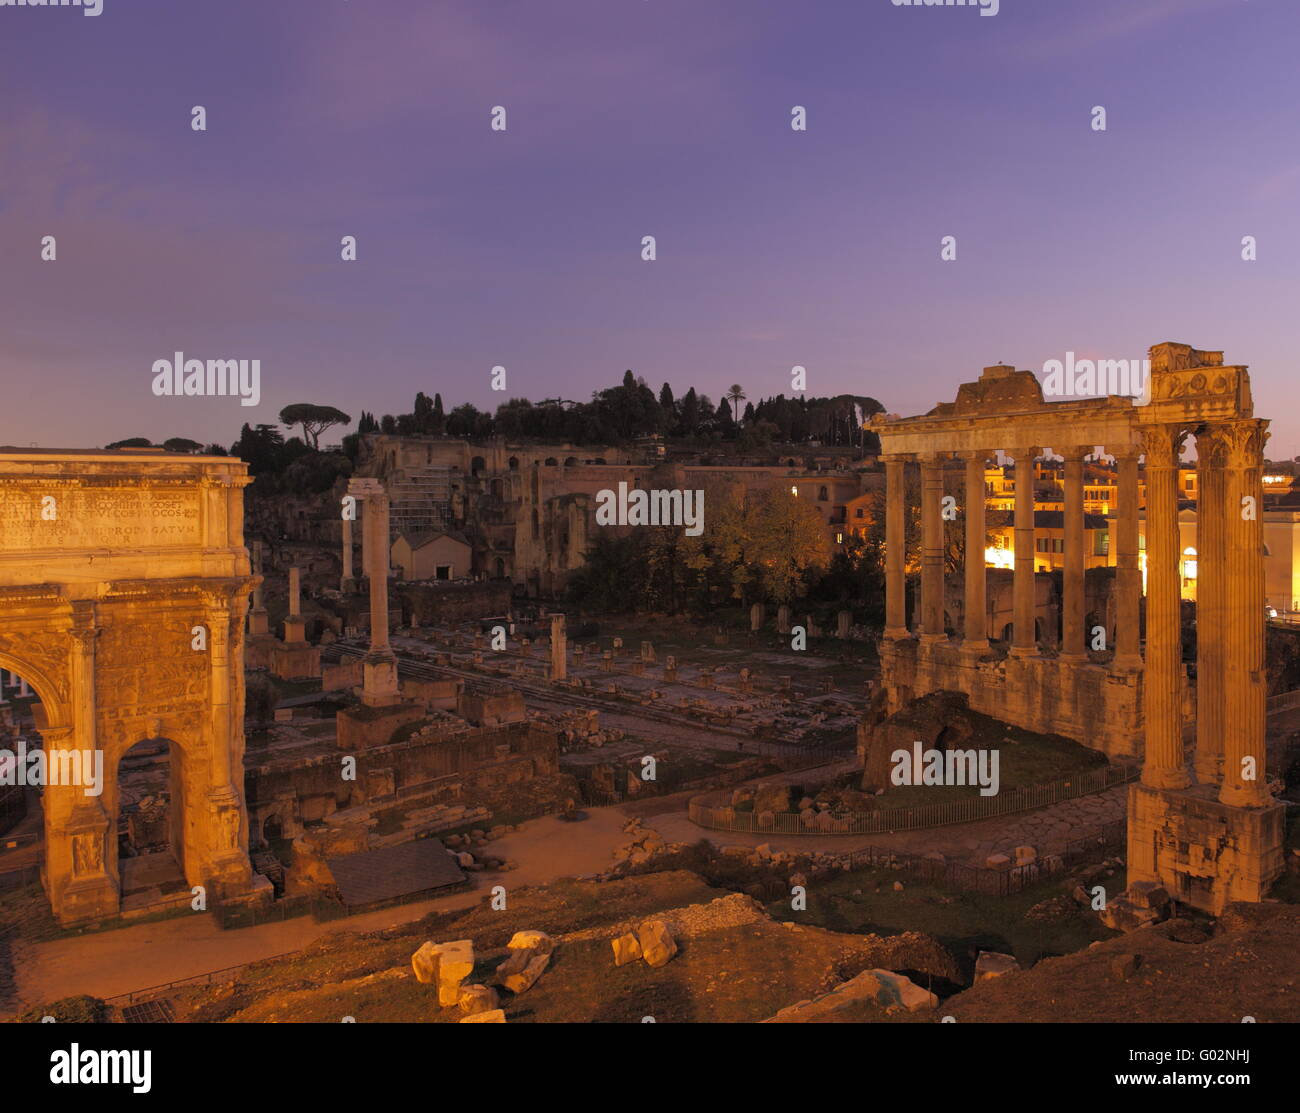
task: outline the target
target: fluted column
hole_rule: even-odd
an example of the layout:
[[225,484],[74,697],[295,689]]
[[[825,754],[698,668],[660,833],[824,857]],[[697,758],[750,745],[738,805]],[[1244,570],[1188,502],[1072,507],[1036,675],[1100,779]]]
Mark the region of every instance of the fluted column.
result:
[[1225,480],[1226,446],[1221,428],[1210,428],[1198,434],[1196,440],[1198,467],[1196,627],[1197,631],[1196,740],[1194,769],[1197,782],[1218,785],[1222,781],[1225,725],[1224,702],[1227,663],[1224,656],[1224,572]]
[[211,792],[224,800],[229,798],[232,788],[231,734],[234,727],[231,715],[231,695],[234,679],[232,675],[230,649],[230,601],[217,593],[210,593],[206,599],[207,609],[205,619],[208,628],[210,675],[207,737],[211,764]]
[[1140,645],[1140,605],[1142,586],[1138,555],[1139,549],[1139,526],[1138,511],[1139,495],[1137,453],[1131,448],[1115,450],[1118,488],[1116,526],[1117,571],[1116,576],[1116,630],[1113,636],[1115,647],[1114,665],[1139,669],[1142,664]]
[[966,456],[965,465],[966,538],[965,543],[965,621],[964,648],[970,651],[985,651],[988,647],[987,626],[986,565],[985,552],[987,540],[986,519],[985,472],[987,452],[977,451]]
[[1064,659],[1081,662],[1087,659],[1085,635],[1085,512],[1084,503],[1083,458],[1091,449],[1082,447],[1066,449],[1064,469],[1064,530],[1063,613],[1061,654]]
[[1034,447],[1014,449],[1015,467],[1014,553],[1015,559],[1013,587],[1014,621],[1013,644],[1010,651],[1014,656],[1031,656],[1038,652],[1035,631],[1035,601],[1034,459],[1040,449]]
[[365,548],[368,565],[366,571],[370,579],[370,621],[371,625],[370,652],[374,654],[389,651],[388,567],[389,563],[389,527],[390,509],[389,496],[385,493],[367,494],[364,513]]
[[1219,798],[1222,803],[1241,807],[1261,806],[1271,801],[1265,785],[1265,743],[1266,697],[1263,541],[1261,520],[1263,451],[1269,422],[1250,418],[1223,426],[1225,448],[1224,589],[1223,652],[1225,680],[1225,721],[1223,777]]
[[892,639],[907,637],[905,569],[906,544],[905,527],[905,463],[903,457],[885,457],[886,479],[885,547],[886,581],[886,621],[885,636]]
[[354,589],[353,578],[353,523],[351,518],[345,517],[342,520],[342,571],[340,588],[343,593],[348,593]]
[[1146,464],[1146,544],[1147,588],[1145,666],[1143,685],[1145,748],[1142,782],[1156,788],[1182,788],[1190,784],[1183,750],[1182,727],[1182,680],[1179,563],[1180,554],[1177,509],[1177,465],[1184,432],[1173,426],[1156,426],[1142,430]]
[[922,639],[926,641],[939,641],[945,637],[944,614],[944,535],[942,509],[944,468],[941,461],[932,457],[921,462],[922,490],[922,550],[921,627]]

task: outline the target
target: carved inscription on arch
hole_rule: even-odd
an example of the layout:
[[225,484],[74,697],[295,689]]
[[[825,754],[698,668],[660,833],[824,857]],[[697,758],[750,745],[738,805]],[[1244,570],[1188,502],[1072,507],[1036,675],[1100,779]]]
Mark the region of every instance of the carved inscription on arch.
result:
[[0,482],[0,551],[130,548],[202,544],[199,494],[195,489],[142,486],[85,486],[73,483],[23,481]]

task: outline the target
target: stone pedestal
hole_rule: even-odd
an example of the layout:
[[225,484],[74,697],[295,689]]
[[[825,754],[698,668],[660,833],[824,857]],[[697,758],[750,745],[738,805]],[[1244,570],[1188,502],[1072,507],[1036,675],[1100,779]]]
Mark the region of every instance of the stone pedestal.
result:
[[399,689],[397,660],[392,653],[372,653],[363,658],[363,687],[362,700],[367,706],[374,707],[388,706],[400,702],[401,698]]
[[1283,847],[1286,805],[1271,803],[1261,807],[1241,808],[1219,802],[1215,785],[1202,785],[1181,789],[1160,789],[1136,782],[1128,788],[1128,883],[1154,881],[1166,888],[1172,898],[1217,916],[1232,901],[1259,902],[1284,869]]
[[284,644],[276,643],[271,650],[270,668],[274,675],[282,679],[290,680],[319,678],[321,674],[320,653],[319,649],[303,641],[296,644]]
[[339,748],[348,751],[356,751],[389,744],[397,730],[406,724],[422,720],[426,714],[422,704],[401,702],[379,707],[365,705],[341,710],[336,717],[336,735]]

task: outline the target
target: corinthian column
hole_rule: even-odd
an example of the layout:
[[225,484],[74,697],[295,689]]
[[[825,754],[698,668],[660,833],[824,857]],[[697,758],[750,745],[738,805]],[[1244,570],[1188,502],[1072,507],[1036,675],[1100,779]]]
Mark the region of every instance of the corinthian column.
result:
[[1177,491],[1178,461],[1184,433],[1175,426],[1153,426],[1142,431],[1146,465],[1146,549],[1147,565],[1146,664],[1143,685],[1145,733],[1145,753],[1142,782],[1157,788],[1183,788],[1191,783],[1185,765],[1182,737],[1182,679]]
[[1223,778],[1219,797],[1222,803],[1242,807],[1261,806],[1271,801],[1265,785],[1265,742],[1266,696],[1263,541],[1261,520],[1263,447],[1267,439],[1267,420],[1249,419],[1223,425],[1225,460],[1224,574],[1223,581],[1224,618],[1222,623],[1225,721]]
[[885,637],[893,639],[903,638],[908,635],[906,616],[905,581],[905,463],[903,457],[889,456],[885,458],[886,476],[886,535],[885,539],[886,587],[886,620]]
[[1116,524],[1117,573],[1115,582],[1117,597],[1114,665],[1126,668],[1140,668],[1142,664],[1140,648],[1140,605],[1142,585],[1138,558],[1139,542],[1138,502],[1139,498],[1137,455],[1132,448],[1125,447],[1113,451],[1116,459],[1118,490]]
[[1085,617],[1085,511],[1084,506],[1083,457],[1092,450],[1083,446],[1066,449],[1064,469],[1064,534],[1063,613],[1061,654],[1063,659],[1078,662],[1086,661],[1084,621]]
[[964,648],[972,652],[982,652],[988,649],[985,550],[987,544],[985,482],[986,452],[977,451],[966,456],[965,467],[966,535],[965,542],[965,625]]
[[1034,477],[1033,462],[1040,449],[1035,447],[1014,449],[1015,467],[1014,552],[1015,558],[1013,589],[1014,617],[1014,633],[1011,654],[1015,656],[1032,656],[1038,652],[1035,631],[1035,576]]
[[945,636],[944,613],[944,535],[942,509],[944,466],[936,457],[922,461],[922,520],[923,542],[922,577],[922,640],[932,642],[943,640]]
[[1222,781],[1225,725],[1224,705],[1227,662],[1224,656],[1224,581],[1225,471],[1227,449],[1221,428],[1209,428],[1197,434],[1198,475],[1196,624],[1197,628],[1196,740],[1194,771],[1198,783],[1219,785]]

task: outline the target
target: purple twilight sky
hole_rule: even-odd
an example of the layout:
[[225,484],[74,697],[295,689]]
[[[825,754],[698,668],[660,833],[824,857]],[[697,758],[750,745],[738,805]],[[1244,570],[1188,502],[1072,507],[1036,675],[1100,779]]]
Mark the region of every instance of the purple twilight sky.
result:
[[[1294,0],[1002,0],[994,18],[971,8],[896,7],[887,0],[103,0],[104,12],[0,6],[0,443],[83,448],[130,436],[234,441],[243,422],[273,422],[283,404],[307,400],[378,413],[409,411],[416,390],[492,408],[507,396],[585,398],[631,369],[652,384],[719,394],[738,381],[751,399],[790,390],[790,367],[807,367],[809,394],[865,393],[899,414],[923,412],[994,361],[1035,369],[1073,349],[1080,357],[1141,358],[1153,342],[1182,340],[1252,366],[1257,414],[1273,419],[1272,457],[1300,454],[1292,384],[1300,303],[1300,8]],[[153,396],[151,364],[179,350],[191,357],[261,359],[262,402]],[[340,261],[342,236],[358,237],[358,262]],[[489,370],[507,367],[508,394],[490,390]],[[40,261],[41,237],[57,237],[57,262]],[[190,130],[192,106],[207,108],[208,131]],[[808,131],[790,129],[792,106],[807,107]],[[641,261],[642,236],[657,237],[658,260]],[[940,239],[957,237],[958,260],[941,261]],[[506,106],[507,131],[490,130],[492,106]],[[1092,106],[1107,108],[1108,131],[1092,130]],[[1246,235],[1258,238],[1258,262],[1241,260]]]

